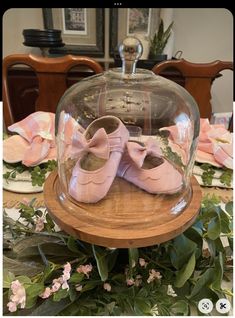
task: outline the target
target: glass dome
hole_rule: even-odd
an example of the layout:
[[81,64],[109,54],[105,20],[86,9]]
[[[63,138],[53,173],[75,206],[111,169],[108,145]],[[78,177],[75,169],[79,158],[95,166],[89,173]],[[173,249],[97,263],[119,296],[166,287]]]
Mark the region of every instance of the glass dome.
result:
[[56,138],[58,153],[58,168],[59,180],[62,192],[59,196],[61,202],[68,200],[79,207],[81,203],[98,206],[103,202],[109,205],[114,215],[119,215],[120,210],[128,199],[133,200],[133,193],[142,198],[137,208],[132,205],[134,209],[145,209],[147,202],[152,202],[147,208],[156,212],[164,206],[166,213],[177,214],[183,211],[191,201],[192,194],[191,183],[192,170],[199,131],[199,112],[196,102],[184,88],[173,82],[144,69],[136,69],[136,63],[142,53],[142,44],[134,37],[127,37],[120,46],[119,50],[123,63],[122,68],[114,68],[103,73],[82,80],[68,89],[62,97],[57,108],[56,119]]

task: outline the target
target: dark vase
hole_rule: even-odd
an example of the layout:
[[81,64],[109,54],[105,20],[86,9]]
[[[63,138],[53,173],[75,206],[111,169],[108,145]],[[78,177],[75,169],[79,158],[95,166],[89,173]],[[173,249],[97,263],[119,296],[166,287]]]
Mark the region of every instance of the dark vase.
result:
[[160,54],[154,55],[156,54],[149,53],[149,60],[153,60],[157,62],[164,61],[162,60],[167,60],[167,54]]

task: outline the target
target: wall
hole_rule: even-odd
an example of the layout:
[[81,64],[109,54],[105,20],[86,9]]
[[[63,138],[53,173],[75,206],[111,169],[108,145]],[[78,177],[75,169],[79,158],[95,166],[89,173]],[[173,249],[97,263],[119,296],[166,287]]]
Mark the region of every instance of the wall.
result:
[[[175,38],[174,53],[179,50],[183,51],[182,57],[193,62],[210,62],[218,59],[230,61],[233,60],[233,18],[231,13],[225,9],[206,9],[174,9],[174,32]],[[25,8],[7,10],[3,17],[3,56],[15,53],[33,53],[40,54],[40,49],[27,47],[22,44],[23,41],[22,30],[26,28],[43,28],[42,10],[38,8],[31,9]],[[213,85],[212,96],[212,103],[213,111],[218,112],[226,112],[232,110],[233,91],[233,75],[231,71],[225,71],[222,78],[216,80]],[[109,9],[105,9],[105,58],[100,60],[108,60],[109,31],[108,27],[109,21]]]
[[[233,16],[228,10],[224,9],[174,9],[174,18],[175,47],[174,51],[182,50],[183,54],[182,57],[193,62],[211,62],[215,60],[233,61]],[[212,103],[213,111],[218,112],[226,112],[232,111],[233,91],[233,73],[229,70],[222,72],[223,77],[215,80],[212,91]]]

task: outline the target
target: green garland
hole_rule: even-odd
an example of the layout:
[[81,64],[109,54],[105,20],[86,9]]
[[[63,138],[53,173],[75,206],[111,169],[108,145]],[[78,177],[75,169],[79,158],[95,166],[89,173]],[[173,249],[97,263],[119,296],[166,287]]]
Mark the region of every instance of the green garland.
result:
[[[26,294],[26,303],[24,309],[17,308],[17,314],[24,316],[54,316],[58,315],[71,316],[148,315],[191,315],[193,310],[197,310],[198,301],[203,298],[210,298],[214,303],[220,298],[232,298],[231,290],[224,289],[221,285],[223,280],[230,280],[232,272],[231,260],[232,250],[232,202],[227,203],[224,208],[220,207],[218,198],[214,196],[205,196],[202,202],[199,215],[195,223],[182,234],[167,242],[147,248],[131,249],[109,249],[93,245],[77,240],[63,232],[56,232],[54,223],[46,211],[33,208],[33,201],[27,204],[22,204],[19,211],[20,217],[17,221],[13,220],[4,212],[4,280],[3,307],[4,315],[10,315],[7,306],[11,298],[12,293],[11,286],[12,282],[18,280],[25,290]],[[57,280],[67,275],[66,267],[72,266],[66,279],[69,289],[61,287],[44,300],[41,296],[46,287],[50,290]],[[229,246],[224,247],[221,240],[221,236],[228,238]],[[37,229],[39,220],[43,220],[39,233]],[[80,271],[81,268],[89,268],[89,274]],[[206,241],[208,248],[203,249]]]
[[31,181],[33,186],[42,186],[44,183],[46,178],[46,174],[49,172],[53,171],[57,166],[57,161],[55,160],[49,160],[46,162],[34,167],[28,167],[19,162],[17,163],[10,163],[12,164],[3,161],[3,162],[5,166],[9,171],[3,174],[3,178],[8,182],[9,179],[15,179],[17,174],[21,174],[25,171],[29,172],[31,176]]

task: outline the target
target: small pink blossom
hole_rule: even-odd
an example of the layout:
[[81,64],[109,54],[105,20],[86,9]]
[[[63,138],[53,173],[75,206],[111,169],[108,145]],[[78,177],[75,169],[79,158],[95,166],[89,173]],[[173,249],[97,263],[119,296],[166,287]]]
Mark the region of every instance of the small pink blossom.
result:
[[143,258],[139,258],[139,262],[140,266],[146,268],[146,267],[148,264]]
[[128,286],[131,286],[135,284],[135,283],[134,279],[130,278],[132,279],[126,279],[126,282]]
[[111,285],[108,283],[104,283],[103,288],[109,292],[111,291]]
[[8,309],[10,312],[14,312],[17,311],[17,306],[15,302],[8,302],[7,305]]
[[48,287],[46,287],[44,291],[41,295],[39,295],[41,298],[46,299],[46,298],[50,297],[50,296],[52,293],[51,289]]
[[150,283],[156,279],[160,279],[163,277],[159,274],[161,273],[157,271],[157,273],[154,269],[150,269],[152,270],[149,270],[149,278],[147,279],[147,283]]
[[52,285],[51,290],[53,293],[58,291],[61,286],[61,283],[57,282],[56,282]]
[[76,284],[75,287],[76,291],[81,291],[83,287],[82,285],[78,284]]
[[17,310],[17,305],[20,305],[20,308],[25,308],[26,298],[26,293],[25,289],[18,280],[16,280],[11,283],[11,287],[12,295],[10,296],[10,300],[11,300],[7,305],[9,309],[9,311],[13,312]]
[[43,230],[44,228],[44,219],[45,221],[44,217],[38,217],[35,222],[36,225],[35,232],[39,232]]
[[89,264],[86,265],[81,265],[77,268],[77,272],[80,273],[82,273],[86,275],[87,277],[88,278],[89,278],[89,274],[87,274],[91,272],[93,267],[92,266],[91,264],[87,265]]
[[64,265],[64,269],[62,277],[63,281],[64,282],[70,279],[71,264],[68,262]]

